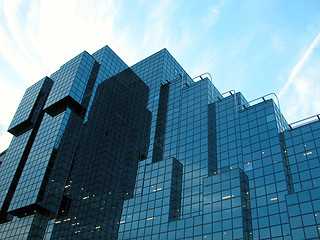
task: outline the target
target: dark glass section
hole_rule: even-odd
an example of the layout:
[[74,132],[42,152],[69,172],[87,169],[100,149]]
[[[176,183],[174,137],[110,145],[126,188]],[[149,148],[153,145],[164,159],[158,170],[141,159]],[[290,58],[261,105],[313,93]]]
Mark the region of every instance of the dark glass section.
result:
[[242,208],[243,228],[243,239],[253,239],[252,224],[251,208],[250,199],[249,184],[249,180],[246,174],[241,170],[240,171],[240,182],[241,202]]
[[96,82],[100,67],[100,64],[97,62],[96,61],[93,65],[92,70],[90,74],[86,88],[82,99],[81,104],[83,107],[87,109],[89,105],[90,99],[93,93],[94,87],[96,83]]
[[112,51],[109,46],[105,46],[91,55],[100,65],[99,71],[97,77],[90,99],[87,110],[85,120],[86,122],[90,111],[93,100],[99,84],[103,81],[107,79],[128,68],[128,66],[118,57],[116,53]]
[[0,153],[0,168],[1,166],[1,165],[5,157],[6,151],[8,150],[6,150]]
[[58,209],[60,208],[65,209],[67,208],[62,201],[66,200],[63,195],[65,188],[67,184],[69,173],[71,169],[75,155],[77,145],[79,140],[82,124],[83,119],[74,112],[70,112],[70,115],[65,129],[58,147],[55,147],[52,152],[41,184],[39,193],[37,197],[37,204],[48,210],[56,215],[61,214]]
[[170,200],[169,217],[169,221],[174,221],[180,219],[181,213],[181,205],[182,185],[182,181],[183,167],[181,163],[177,160],[173,158],[172,175],[171,181]]
[[133,73],[131,69],[127,69],[99,85],[85,128],[83,132],[68,181],[65,186],[65,205],[71,204],[65,208],[65,217],[61,212],[53,229],[52,239],[80,238],[95,239],[116,239],[124,199],[132,198],[139,160],[147,155],[145,146],[148,141],[151,115],[146,108],[148,96],[148,87]]
[[49,77],[45,77],[27,89],[14,116],[12,121],[9,127],[8,131],[15,136],[18,136],[29,130],[33,127],[37,120],[52,86],[53,82]]
[[217,141],[216,122],[216,108],[215,103],[213,103],[208,105],[208,123],[209,121],[208,128],[208,146],[209,150],[208,155],[208,171],[209,175],[216,174],[217,172]]
[[27,239],[30,240],[44,239],[43,238],[48,222],[49,218],[48,217],[43,215],[43,214],[36,213],[31,217],[33,217],[31,225]]
[[287,183],[287,187],[288,193],[293,193],[294,191],[292,178],[292,174],[291,173],[289,159],[286,144],[284,136],[284,134],[282,133],[279,134],[281,148],[282,150],[283,161],[286,178]]
[[165,137],[166,122],[167,116],[168,101],[169,91],[169,84],[165,84],[161,86],[158,106],[158,110],[156,123],[156,127],[154,140],[153,157],[152,161],[155,162],[161,161],[163,156],[164,145]]

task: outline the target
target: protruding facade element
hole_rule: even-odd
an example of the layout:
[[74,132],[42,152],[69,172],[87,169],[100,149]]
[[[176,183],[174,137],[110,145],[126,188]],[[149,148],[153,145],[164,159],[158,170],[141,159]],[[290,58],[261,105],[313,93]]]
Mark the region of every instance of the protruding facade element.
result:
[[16,112],[10,125],[8,131],[16,137],[27,131],[32,128],[35,124],[43,107],[44,104],[52,86],[53,82],[50,78],[46,77],[41,80],[27,89]]

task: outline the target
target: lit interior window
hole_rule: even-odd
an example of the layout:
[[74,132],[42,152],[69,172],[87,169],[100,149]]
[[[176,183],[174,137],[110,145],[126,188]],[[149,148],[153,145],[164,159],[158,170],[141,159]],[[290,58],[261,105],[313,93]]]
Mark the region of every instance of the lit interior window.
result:
[[312,154],[312,151],[309,152],[305,153],[304,152],[304,156]]
[[226,196],[221,199],[227,199],[235,196],[233,195],[228,195],[230,196]]

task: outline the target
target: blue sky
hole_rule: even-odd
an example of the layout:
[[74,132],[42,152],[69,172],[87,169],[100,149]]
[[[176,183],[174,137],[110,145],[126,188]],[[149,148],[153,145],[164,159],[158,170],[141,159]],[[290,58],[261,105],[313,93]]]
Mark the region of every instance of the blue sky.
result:
[[242,92],[248,101],[272,92],[276,93],[280,98],[281,110],[289,123],[320,113],[320,0],[301,1],[295,0],[248,0],[244,1],[168,0],[155,1],[151,0],[87,0],[0,0],[0,152],[8,147],[11,137],[6,131],[26,88],[45,76],[49,76],[64,63],[84,50],[92,53],[107,44],[130,66],[162,48],[167,48],[192,78],[207,71],[212,75],[215,86],[223,93],[231,89]]

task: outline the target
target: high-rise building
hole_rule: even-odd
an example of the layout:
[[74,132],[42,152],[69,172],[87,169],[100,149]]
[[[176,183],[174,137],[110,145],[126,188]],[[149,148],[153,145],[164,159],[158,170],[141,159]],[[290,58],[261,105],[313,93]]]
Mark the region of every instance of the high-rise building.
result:
[[3,159],[0,168],[0,239],[222,239],[319,239],[320,220],[320,115],[289,125],[282,115],[276,96],[267,95],[249,102],[240,93],[232,90],[222,94],[216,89],[209,74],[203,74],[193,80],[165,48],[129,68],[107,45],[91,55],[85,51],[69,61],[49,77],[45,77],[27,89],[8,130],[14,137],[6,152],[1,155]]

